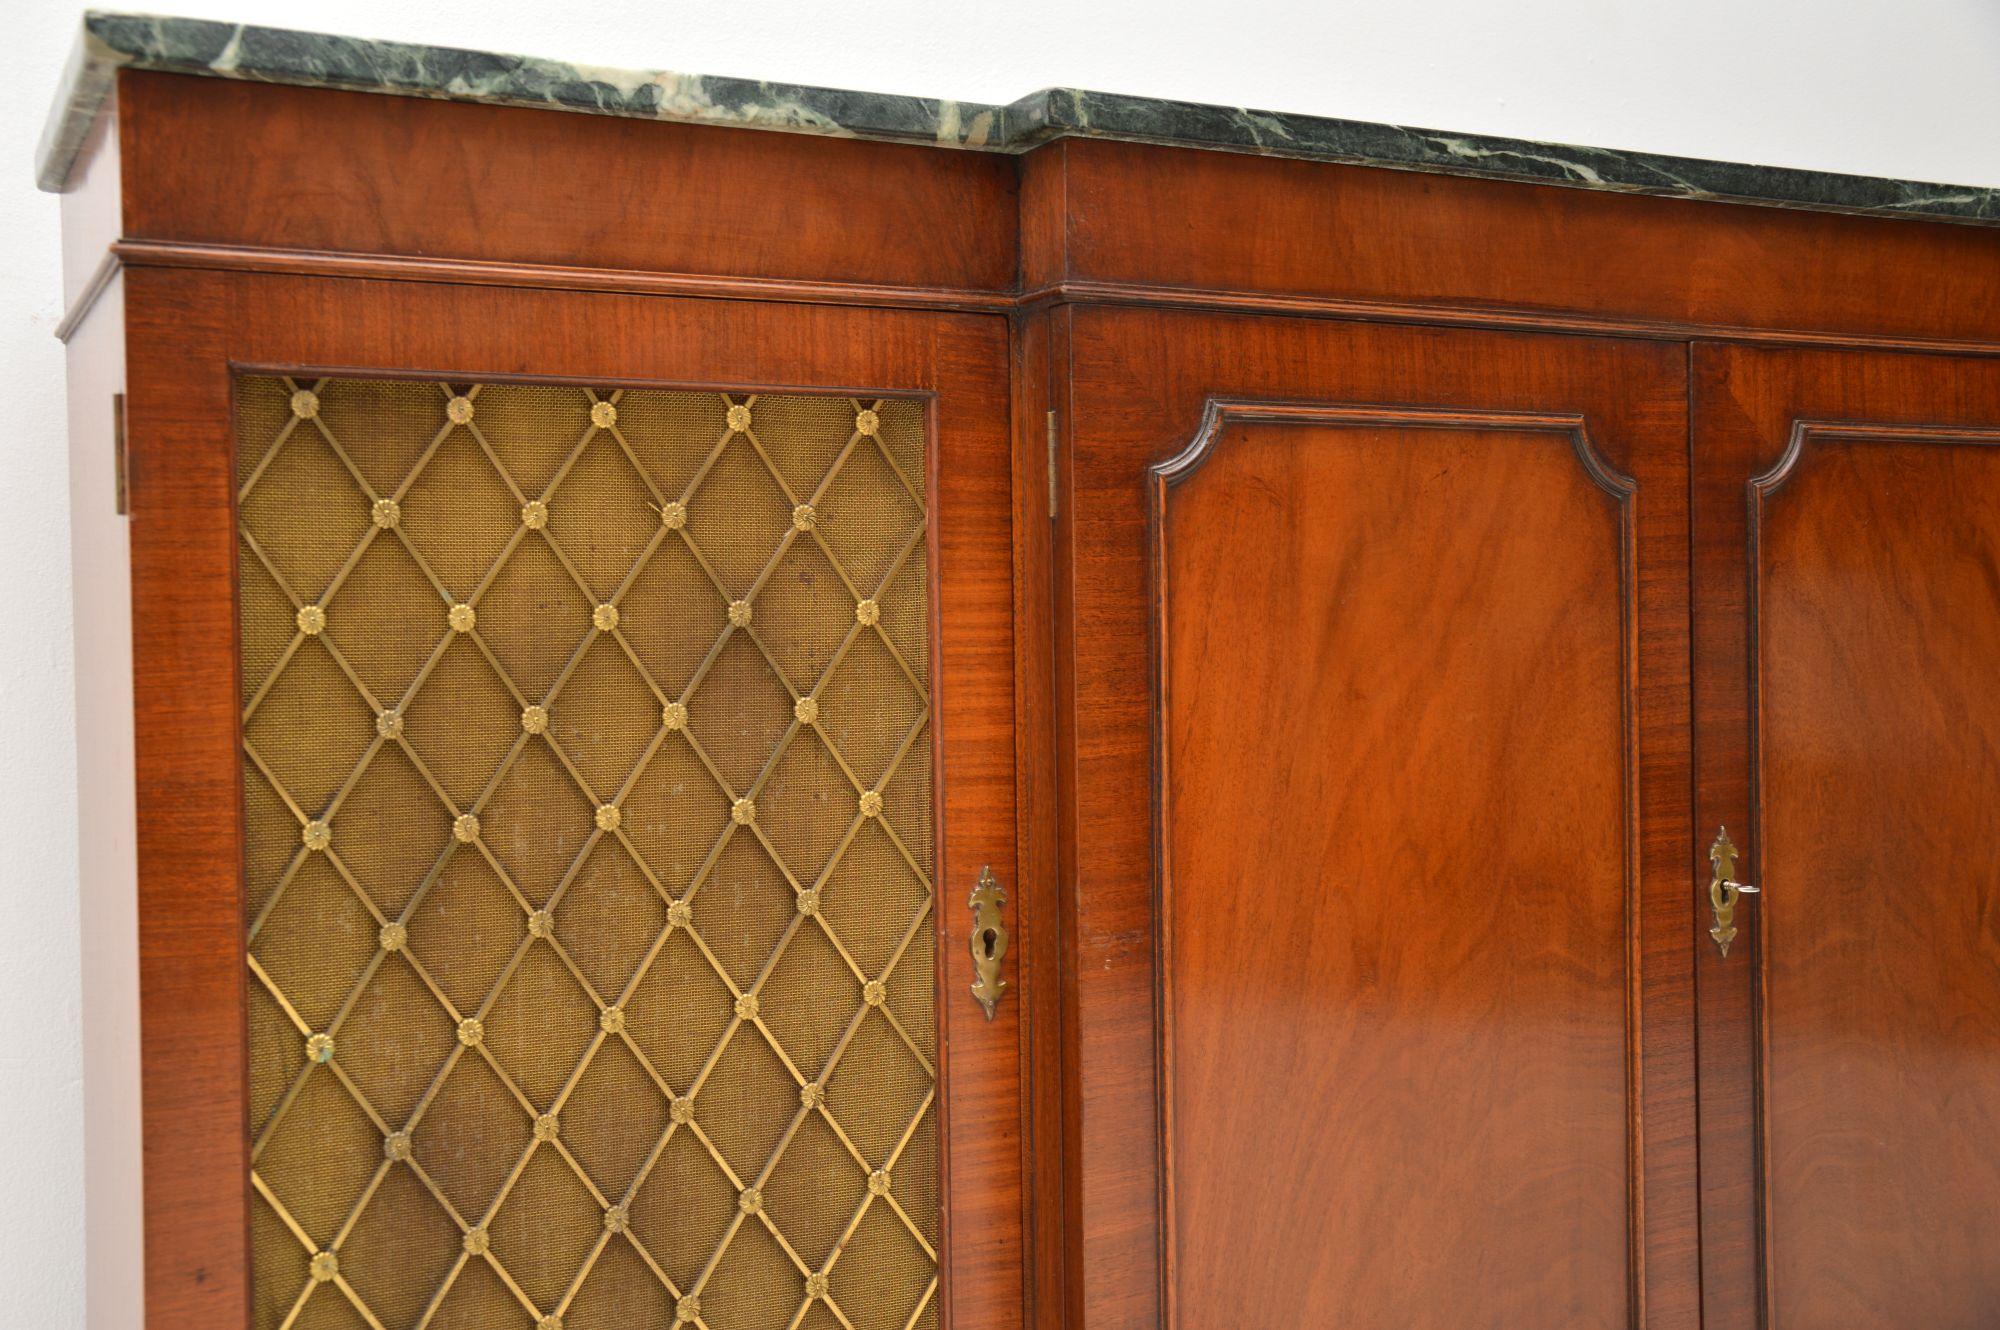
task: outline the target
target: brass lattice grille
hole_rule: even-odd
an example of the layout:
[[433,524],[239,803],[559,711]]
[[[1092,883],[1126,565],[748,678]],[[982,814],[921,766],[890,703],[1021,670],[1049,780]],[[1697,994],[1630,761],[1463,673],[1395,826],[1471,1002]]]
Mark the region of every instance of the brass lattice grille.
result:
[[252,1114],[254,1323],[258,1330],[623,1330],[688,1322],[721,1330],[935,1325],[938,1215],[924,423],[916,401],[247,376],[237,386]]

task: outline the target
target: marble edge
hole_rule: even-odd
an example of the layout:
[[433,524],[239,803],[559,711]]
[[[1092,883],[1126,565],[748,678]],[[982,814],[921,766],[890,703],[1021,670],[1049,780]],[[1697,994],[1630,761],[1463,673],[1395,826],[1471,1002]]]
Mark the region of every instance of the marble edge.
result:
[[1064,137],[1090,137],[1221,148],[1254,153],[1619,192],[1870,215],[1906,216],[1966,223],[2000,223],[2000,187],[1961,186],[1440,131],[1419,127],[1180,102],[1057,88],[1014,104],[1008,124],[1015,150]]
[[510,106],[1000,151],[1003,106],[655,70],[625,70],[464,49],[354,38],[225,22],[87,11],[37,149],[37,182],[44,191],[61,192],[95,118],[121,68]]
[[1969,223],[2000,223],[2000,187],[1960,186],[1604,149],[1061,88],[1044,90],[1002,105],[656,71],[612,69],[534,58],[211,21],[88,11],[43,132],[36,163],[39,188],[60,193],[120,67],[295,85],[1013,153],[1063,138],[1103,138],[1653,195]]

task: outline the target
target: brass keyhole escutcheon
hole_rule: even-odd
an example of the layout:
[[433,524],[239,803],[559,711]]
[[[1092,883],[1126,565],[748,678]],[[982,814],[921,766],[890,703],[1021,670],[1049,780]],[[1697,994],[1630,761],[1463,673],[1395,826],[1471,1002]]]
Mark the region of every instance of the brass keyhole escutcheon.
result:
[[1724,958],[1738,933],[1735,923],[1735,911],[1741,894],[1756,894],[1759,889],[1753,885],[1732,880],[1740,853],[1729,837],[1726,827],[1722,827],[1708,852],[1713,871],[1709,891],[1714,923],[1710,932]]
[[1007,949],[1008,935],[1001,921],[1000,907],[1007,901],[1005,893],[988,866],[984,866],[968,901],[974,917],[974,930],[969,944],[976,974],[970,990],[990,1021],[994,1018],[997,1005],[1007,985],[1001,974],[1001,963]]

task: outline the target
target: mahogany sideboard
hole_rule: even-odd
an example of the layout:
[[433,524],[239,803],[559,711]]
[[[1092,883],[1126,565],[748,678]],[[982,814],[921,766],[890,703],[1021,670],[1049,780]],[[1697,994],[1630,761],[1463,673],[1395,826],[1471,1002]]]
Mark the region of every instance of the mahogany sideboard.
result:
[[1218,1330],[1248,1325],[1463,1330],[1968,1330],[2000,1324],[2000,280],[2000,193],[1499,141],[1056,90],[1002,108],[644,73],[184,21],[91,15],[45,147],[43,185],[64,192],[84,839],[91,1325],[176,1330],[835,1330]]

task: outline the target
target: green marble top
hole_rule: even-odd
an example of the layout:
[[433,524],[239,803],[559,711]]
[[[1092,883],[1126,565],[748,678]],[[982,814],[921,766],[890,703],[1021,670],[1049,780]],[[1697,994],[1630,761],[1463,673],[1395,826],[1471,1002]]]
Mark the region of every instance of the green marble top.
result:
[[657,71],[606,69],[535,58],[179,18],[88,12],[40,144],[37,181],[44,190],[62,191],[84,139],[120,68],[652,119],[915,143],[984,151],[1019,152],[1062,137],[1092,137],[1217,149],[1624,192],[1974,223],[2000,223],[2000,188],[1949,185],[1674,157],[1060,88],[1044,90],[1003,105],[903,96]]

